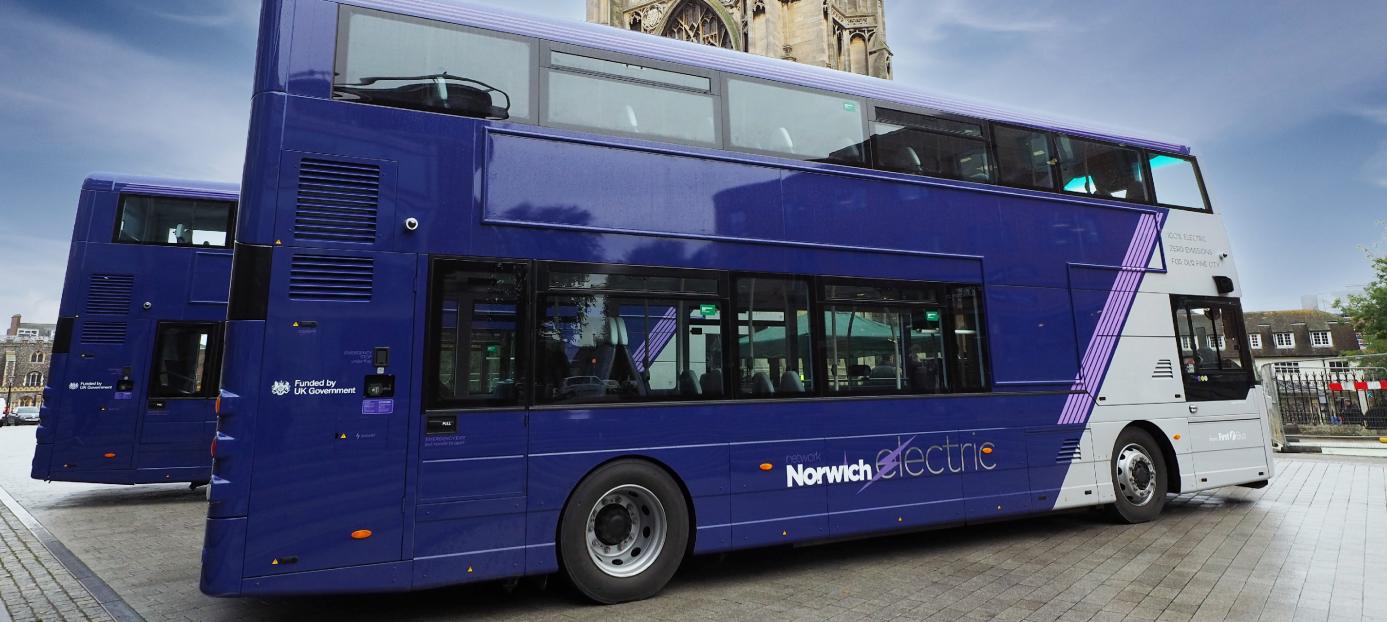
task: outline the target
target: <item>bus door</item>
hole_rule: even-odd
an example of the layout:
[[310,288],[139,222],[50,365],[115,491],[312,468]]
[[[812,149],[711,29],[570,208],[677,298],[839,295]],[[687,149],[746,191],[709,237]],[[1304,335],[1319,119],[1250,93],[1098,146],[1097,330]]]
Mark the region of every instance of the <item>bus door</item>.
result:
[[96,316],[76,319],[74,341],[67,359],[65,385],[53,389],[66,392],[54,417],[56,421],[55,448],[51,464],[54,472],[74,472],[128,469],[132,467],[145,377],[144,354],[133,345],[150,342],[153,323],[120,319],[106,320]]
[[415,586],[439,584],[463,577],[510,576],[524,572],[527,429],[518,353],[525,347],[525,263],[440,259],[419,267],[431,273],[425,359],[424,402],[421,409],[422,427],[413,548]]
[[144,414],[139,423],[139,444],[135,468],[151,469],[210,464],[209,444],[215,433],[215,417],[213,401],[216,397],[221,356],[222,323],[216,322],[171,322],[157,323],[151,354]]
[[273,250],[259,385],[255,414],[254,470],[251,483],[243,576],[252,577],[400,560],[402,552],[408,413],[413,412],[412,375],[416,269],[413,254],[282,248]]

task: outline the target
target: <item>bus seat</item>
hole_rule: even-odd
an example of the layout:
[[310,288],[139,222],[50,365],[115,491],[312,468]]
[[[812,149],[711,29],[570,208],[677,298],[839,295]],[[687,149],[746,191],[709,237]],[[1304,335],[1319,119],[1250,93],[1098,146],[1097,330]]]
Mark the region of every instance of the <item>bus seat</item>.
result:
[[782,393],[804,393],[805,389],[798,372],[794,370],[787,370],[782,374],[779,386],[778,391]]
[[889,386],[896,387],[899,379],[899,369],[893,365],[880,365],[873,368],[870,373],[867,384],[873,386]]
[[680,373],[678,381],[679,391],[682,396],[700,396],[702,393],[700,382],[697,374],[692,369],[687,369]]
[[770,395],[775,393],[774,387],[767,373],[758,371],[753,375],[751,383],[751,392],[755,395]]
[[701,375],[700,382],[702,393],[707,396],[714,397],[719,397],[723,395],[723,384],[722,371],[719,369],[712,369]]
[[769,143],[766,150],[787,153],[796,153],[794,141],[787,129],[783,127],[779,127],[772,131]]
[[913,173],[923,173],[924,169],[923,162],[914,148],[908,146],[903,149],[902,155],[904,156],[904,168]]

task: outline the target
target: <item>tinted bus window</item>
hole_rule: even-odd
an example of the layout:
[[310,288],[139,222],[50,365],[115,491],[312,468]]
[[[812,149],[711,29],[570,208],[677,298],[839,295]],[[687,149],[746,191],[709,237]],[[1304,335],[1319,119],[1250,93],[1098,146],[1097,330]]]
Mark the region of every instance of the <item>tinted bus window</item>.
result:
[[516,382],[521,338],[518,332],[521,295],[521,267],[508,265],[484,266],[476,264],[439,264],[433,307],[438,338],[434,364],[437,371],[434,404],[440,406],[463,406],[479,404],[507,404],[517,402]]
[[953,372],[951,376],[950,387],[955,390],[968,391],[981,391],[987,388],[984,334],[984,323],[982,315],[979,288],[966,286],[953,288],[949,295],[950,311],[953,317],[951,331],[954,338]]
[[499,36],[487,35],[459,26],[370,10],[342,7],[340,14],[333,99],[486,118],[530,118],[530,92],[532,65],[532,46],[525,42]]
[[[717,143],[715,122],[716,100],[707,93],[711,83],[707,78],[554,52],[552,64],[557,68],[549,72],[547,122],[639,136],[645,136],[712,145]],[[614,78],[567,72],[556,67],[574,66],[585,71],[600,71]],[[677,88],[632,82],[631,78],[673,85]]]
[[154,353],[153,378],[150,387],[150,397],[170,398],[193,397],[211,397],[214,393],[213,370],[208,362],[216,359],[208,354],[215,336],[213,324],[193,324],[161,323],[158,328]]
[[1156,200],[1159,204],[1202,210],[1207,208],[1199,183],[1194,164],[1191,160],[1182,157],[1159,154],[1149,154],[1149,165],[1155,188]]
[[1147,201],[1145,180],[1142,170],[1140,153],[1136,150],[1103,143],[1064,136],[1056,138],[1063,191],[1135,201]]
[[813,349],[809,311],[809,287],[804,281],[772,278],[740,278],[736,284],[737,372],[738,394],[746,396],[801,396],[813,391],[811,355]]
[[1052,156],[1048,133],[1024,129],[993,126],[994,141],[997,158],[998,180],[1001,184],[1041,189],[1053,189],[1054,183],[1052,168]]
[[730,141],[736,147],[788,155],[804,159],[835,161],[847,163],[862,163],[864,134],[860,101],[843,96],[809,92],[731,78],[728,82],[728,105],[730,113]]
[[233,204],[225,201],[211,201],[166,197],[140,196],[122,196],[115,241],[124,243],[229,247],[232,240],[228,234],[232,226]]
[[536,402],[558,404],[711,399],[722,395],[723,346],[718,305],[714,302],[635,297],[604,293],[579,295],[554,295],[543,298],[539,330],[539,359],[536,366]]

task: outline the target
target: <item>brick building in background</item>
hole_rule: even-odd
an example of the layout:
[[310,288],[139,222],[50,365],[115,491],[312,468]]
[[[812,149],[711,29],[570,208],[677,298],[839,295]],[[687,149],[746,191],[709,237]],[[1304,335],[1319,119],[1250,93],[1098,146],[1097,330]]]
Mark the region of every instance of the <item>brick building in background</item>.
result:
[[23,323],[21,315],[13,315],[0,343],[0,398],[4,398],[10,408],[21,406],[36,406],[42,404],[43,390],[48,378],[48,365],[51,357],[55,324]]
[[1245,324],[1251,353],[1256,367],[1271,363],[1278,371],[1296,373],[1304,367],[1307,371],[1349,367],[1350,363],[1343,357],[1343,353],[1360,351],[1360,345],[1352,325],[1346,318],[1319,310],[1289,310],[1283,311],[1245,312]]
[[587,0],[587,21],[766,56],[887,79],[892,77],[892,52],[886,41],[884,0]]

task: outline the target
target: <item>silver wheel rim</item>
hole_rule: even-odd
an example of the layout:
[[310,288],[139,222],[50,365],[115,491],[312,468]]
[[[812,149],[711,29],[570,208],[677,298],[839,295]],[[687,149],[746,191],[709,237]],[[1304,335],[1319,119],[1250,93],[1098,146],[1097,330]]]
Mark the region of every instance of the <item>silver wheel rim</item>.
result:
[[601,571],[612,577],[631,577],[639,574],[651,566],[660,557],[666,537],[668,523],[665,510],[657,497],[644,487],[629,484],[616,487],[603,494],[594,505],[587,519],[585,537],[590,558]]
[[1157,478],[1160,476],[1153,461],[1145,448],[1138,444],[1130,443],[1122,448],[1117,455],[1115,476],[1119,491],[1133,506],[1141,506],[1151,501],[1155,494]]

